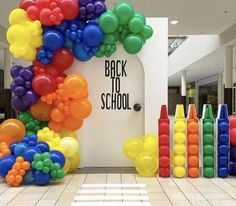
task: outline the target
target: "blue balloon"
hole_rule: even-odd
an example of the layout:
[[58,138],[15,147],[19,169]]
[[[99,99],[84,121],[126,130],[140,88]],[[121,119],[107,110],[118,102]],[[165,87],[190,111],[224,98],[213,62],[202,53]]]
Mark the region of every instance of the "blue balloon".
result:
[[46,173],[36,170],[34,173],[33,177],[34,179],[35,184],[42,186],[48,185],[49,184],[51,179],[50,174]]
[[19,142],[15,142],[11,144],[10,147],[11,153],[14,153],[14,150],[17,144],[18,146]]
[[50,148],[48,144],[45,142],[38,142],[36,146],[39,150],[40,148],[41,153],[48,152],[49,152]]
[[4,178],[5,178],[5,177],[8,173],[9,170],[11,170],[13,165],[14,165],[15,161],[15,157],[13,155],[9,155],[9,156],[4,157],[0,159],[0,176]]
[[75,43],[73,46],[73,53],[76,58],[80,61],[84,61],[82,62],[90,60],[93,56],[93,54],[89,54],[89,53],[85,51],[84,46],[84,44],[83,43],[77,44],[79,43]]
[[24,159],[27,161],[32,162],[35,154],[40,153],[41,153],[41,150],[36,147],[30,147],[26,149],[23,155]]
[[16,145],[14,149],[14,153],[16,157],[21,156],[22,156],[27,148],[27,147],[24,143],[20,143]]
[[23,181],[24,184],[28,184],[29,185],[34,183],[33,172],[33,170],[31,169],[29,170],[28,170],[24,176]]
[[65,39],[64,46],[65,48],[72,49],[73,45],[73,43],[70,39],[66,37]]
[[56,51],[58,49],[62,48],[64,44],[64,39],[62,33],[57,30],[48,30],[43,36],[43,45],[47,50],[52,51]]
[[55,163],[59,163],[61,166],[61,168],[63,168],[65,164],[65,156],[60,152],[56,150],[51,150],[53,151],[50,151],[51,156],[51,160]]
[[90,25],[86,26],[82,32],[82,39],[83,43],[91,47],[99,46],[102,43],[103,39],[103,33],[100,28],[96,25]]

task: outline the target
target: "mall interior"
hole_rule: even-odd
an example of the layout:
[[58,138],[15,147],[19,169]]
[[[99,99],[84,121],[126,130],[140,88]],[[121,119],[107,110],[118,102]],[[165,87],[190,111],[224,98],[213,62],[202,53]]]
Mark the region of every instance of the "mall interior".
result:
[[[60,206],[159,206],[172,205],[177,206],[236,205],[236,57],[236,0],[178,0],[151,0],[145,1],[127,0],[0,0],[0,206],[31,206],[35,205]],[[41,44],[34,46],[35,53],[33,58],[25,58],[23,50],[27,53],[32,45],[37,45],[36,35],[41,38]],[[116,31],[121,36],[118,42],[108,45]],[[62,45],[52,51],[46,48],[46,42],[49,48],[56,47],[60,42],[58,35],[64,37]],[[136,12],[127,24],[123,23],[130,12]],[[78,46],[65,46],[67,37]],[[101,46],[95,48],[96,52],[92,54],[101,32]],[[84,41],[91,42],[91,47],[79,47]],[[25,97],[19,88],[24,88],[23,93],[30,91],[31,98]],[[45,15],[51,8],[54,12],[52,18]],[[135,40],[143,42],[137,52]],[[116,49],[110,55],[105,53],[115,45]],[[60,50],[64,51],[55,58],[50,56]],[[24,35],[32,23],[29,33],[30,41]],[[63,75],[62,68],[66,63],[70,64]],[[68,30],[63,30],[63,23],[71,25]],[[24,77],[20,76],[24,69],[30,72]],[[138,31],[140,20],[143,19],[142,28]],[[119,26],[111,32],[117,20]],[[59,102],[65,99],[61,111]],[[44,58],[49,58],[51,63],[45,63]],[[86,82],[86,89],[82,88],[82,82]],[[23,78],[24,87],[18,82]],[[52,79],[56,81],[47,88]],[[54,36],[49,37],[49,33],[54,31]],[[128,36],[132,45],[128,47]],[[47,18],[56,24],[46,22]],[[41,107],[33,107],[40,102]],[[80,77],[77,83],[71,82]],[[105,44],[107,51],[101,49]],[[36,69],[42,67],[43,73]],[[84,35],[86,28],[89,36]],[[145,28],[151,33],[144,33]],[[59,69],[55,72],[55,64]],[[79,27],[78,33],[73,32]],[[59,18],[59,23],[53,18]],[[40,22],[40,29],[36,27]],[[32,74],[31,80],[27,79]]]

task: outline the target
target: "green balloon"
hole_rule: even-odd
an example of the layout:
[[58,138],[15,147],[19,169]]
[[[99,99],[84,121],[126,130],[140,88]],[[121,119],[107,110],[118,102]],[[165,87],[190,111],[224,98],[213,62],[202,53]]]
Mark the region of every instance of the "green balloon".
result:
[[213,167],[214,165],[214,158],[210,156],[206,156],[206,158],[205,156],[203,161],[204,163],[204,167]]
[[41,155],[42,160],[50,159],[51,156],[49,152],[45,152],[42,154]]
[[213,156],[214,154],[214,146],[212,145],[204,145],[203,150],[203,154],[206,156]]
[[41,161],[41,155],[39,154],[35,154],[34,156],[34,160],[37,161]]
[[146,23],[146,19],[144,15],[142,13],[136,12],[134,16],[135,17],[140,18],[144,23],[145,25]]
[[49,167],[51,166],[52,162],[52,160],[48,158],[46,160],[45,158],[43,162],[44,166]]
[[36,161],[33,161],[31,165],[33,168],[36,168]]
[[206,144],[214,144],[214,135],[212,134],[204,134],[203,139],[203,143]]
[[149,25],[145,25],[143,30],[141,31],[140,35],[145,39],[149,39],[153,34],[153,30]]
[[59,170],[61,167],[59,163],[54,163],[54,166],[55,170]]
[[206,133],[212,133],[214,130],[214,124],[212,122],[208,121],[209,122],[204,122],[203,125],[203,132]]
[[30,130],[33,130],[36,125],[35,124],[33,121],[31,121],[25,125],[26,128]]
[[132,5],[128,3],[124,2],[120,2],[122,3],[119,3],[115,6],[114,11],[114,12],[118,19],[120,25],[123,25],[128,24],[131,19],[134,15],[134,10]]
[[49,167],[43,167],[43,172],[45,173],[49,173],[50,169]]
[[112,11],[108,10],[108,11],[104,13],[99,17],[99,22],[98,20],[99,25],[104,33],[109,33],[107,34],[115,32],[118,27],[118,21],[117,17]]
[[36,135],[36,133],[34,131],[28,130],[27,129],[26,136]]
[[43,162],[41,161],[37,161],[35,165],[35,168],[38,170],[42,170],[43,168]]
[[97,58],[100,58],[104,56],[104,54],[99,50],[98,50],[95,55]]
[[106,44],[115,44],[116,40],[115,36],[112,34],[105,34],[104,36],[103,43]]
[[29,112],[23,112],[25,113],[21,113],[19,116],[19,120],[25,124],[27,124],[32,117],[31,113]]
[[51,177],[54,178],[58,175],[57,174],[56,170],[54,170],[50,172]]
[[64,174],[63,170],[60,169],[56,171],[56,174],[58,175],[56,175],[58,179],[60,179],[64,178],[65,174]]
[[203,174],[204,172],[204,177],[205,177],[209,178],[214,177],[214,168],[210,167],[206,167],[205,169],[204,167]]
[[137,17],[134,17],[130,20],[129,25],[129,30],[134,33],[140,33],[144,28],[144,22],[141,18]]
[[143,45],[143,41],[141,37],[139,35],[135,34],[131,34],[127,36],[124,41],[123,44],[125,51],[130,54],[136,54],[141,50]]

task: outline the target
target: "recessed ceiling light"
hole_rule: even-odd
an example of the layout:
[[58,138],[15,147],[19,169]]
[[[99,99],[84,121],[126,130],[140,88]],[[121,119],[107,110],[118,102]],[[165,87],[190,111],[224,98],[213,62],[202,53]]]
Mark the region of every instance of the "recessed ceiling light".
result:
[[227,9],[226,11],[225,9],[224,13],[228,13]]
[[169,22],[171,23],[170,24],[174,25],[178,24],[178,21],[177,20],[173,20]]

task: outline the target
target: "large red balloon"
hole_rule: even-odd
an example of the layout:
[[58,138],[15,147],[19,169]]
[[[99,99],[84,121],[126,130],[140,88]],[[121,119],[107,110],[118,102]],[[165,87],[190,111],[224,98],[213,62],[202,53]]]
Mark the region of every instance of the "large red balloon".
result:
[[28,7],[35,5],[35,0],[21,0],[19,7],[22,9],[27,10]]
[[36,76],[35,76],[32,82],[32,86],[35,93],[41,96],[45,95],[54,91],[55,91],[56,87],[55,81],[50,75],[46,74],[40,74]]
[[77,0],[58,0],[58,4],[62,11],[62,13],[64,17],[64,19],[70,20],[75,18],[79,13],[79,6]]
[[73,53],[68,49],[63,48],[61,49],[60,49],[56,52],[55,53],[52,61],[52,65],[56,67],[56,68],[60,70],[64,70],[69,69],[72,65],[74,61]]

